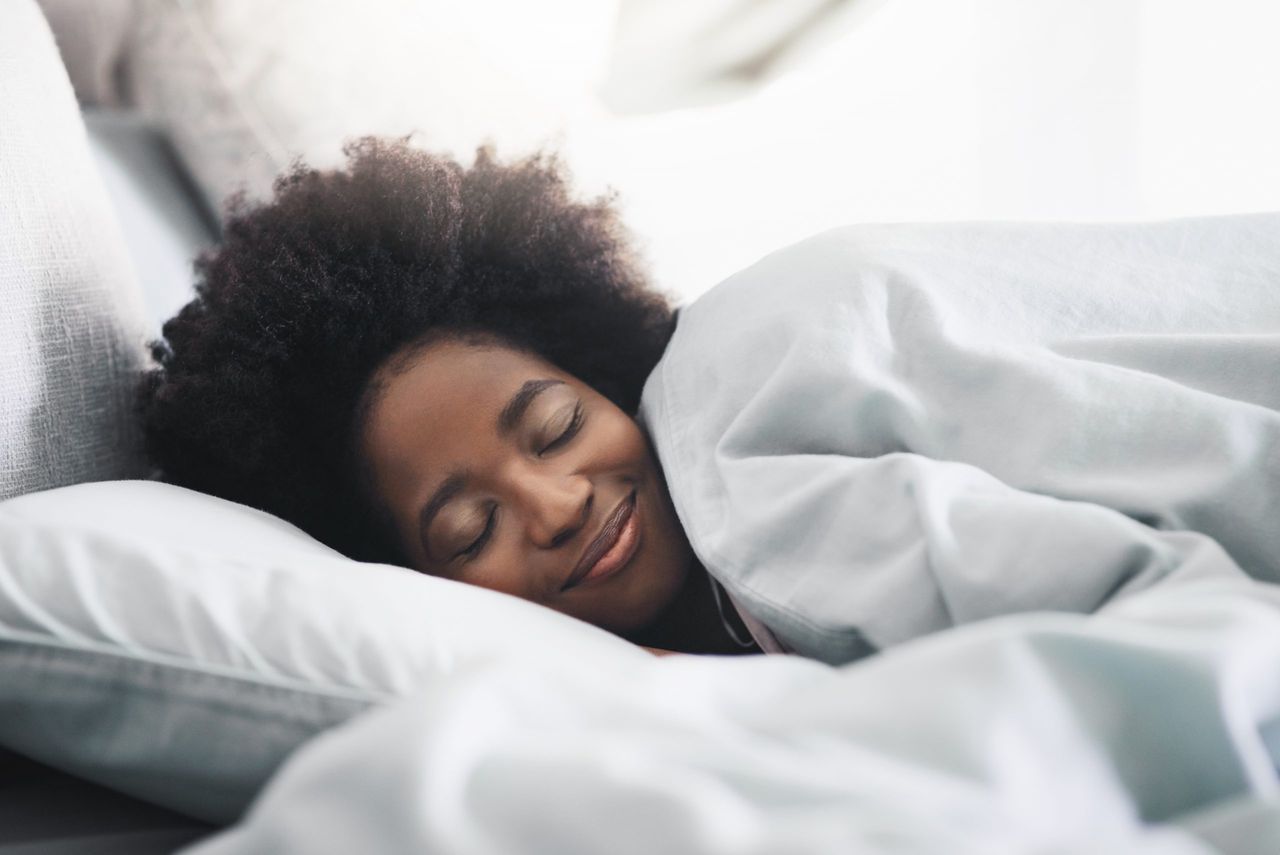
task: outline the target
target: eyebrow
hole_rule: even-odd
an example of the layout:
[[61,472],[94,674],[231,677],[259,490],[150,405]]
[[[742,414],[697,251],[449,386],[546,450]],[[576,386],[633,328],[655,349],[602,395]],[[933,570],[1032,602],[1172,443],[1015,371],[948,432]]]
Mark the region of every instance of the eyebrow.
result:
[[508,434],[517,426],[534,400],[540,393],[553,386],[565,385],[563,380],[547,379],[527,380],[511,398],[498,416],[497,428],[500,435]]
[[[465,471],[454,473],[447,477],[435,491],[419,513],[419,538],[429,559],[440,560],[431,552],[428,532],[433,521],[443,507],[463,490],[470,476]],[[551,387],[565,384],[562,380],[548,378],[526,381],[502,409],[497,420],[497,429],[500,434],[508,434],[517,426],[536,397],[542,392]]]

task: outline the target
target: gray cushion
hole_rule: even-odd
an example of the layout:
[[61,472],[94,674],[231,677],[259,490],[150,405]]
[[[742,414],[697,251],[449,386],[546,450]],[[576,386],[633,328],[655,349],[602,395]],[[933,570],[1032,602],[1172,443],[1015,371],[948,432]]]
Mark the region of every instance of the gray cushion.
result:
[[0,498],[77,482],[129,477],[142,472],[138,435],[132,414],[132,390],[143,362],[145,335],[141,298],[126,255],[122,238],[89,153],[85,133],[69,81],[48,28],[33,0],[11,0],[0,11],[0,223]]
[[77,97],[83,104],[107,106],[121,104],[125,99],[119,85],[119,65],[133,28],[134,0],[38,0],[53,31]]
[[177,158],[166,136],[134,111],[96,108],[83,110],[91,150],[119,220],[144,298],[152,330],[158,335],[162,323],[193,298],[194,272],[192,262],[199,252],[217,242],[217,227],[212,212],[204,207],[204,200]]

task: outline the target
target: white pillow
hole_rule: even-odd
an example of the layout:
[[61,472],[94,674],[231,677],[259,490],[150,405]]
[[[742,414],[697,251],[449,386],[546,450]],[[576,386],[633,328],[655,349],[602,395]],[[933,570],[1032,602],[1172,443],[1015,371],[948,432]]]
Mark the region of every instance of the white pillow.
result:
[[216,211],[230,193],[243,185],[251,196],[265,196],[274,177],[299,155],[318,168],[337,164],[344,141],[369,134],[400,136],[415,133],[426,148],[448,151],[467,163],[476,145],[492,139],[506,156],[540,147],[564,132],[593,103],[589,97],[606,62],[617,0],[358,0],[272,0],[135,0],[136,30],[123,65],[134,103],[164,126]]
[[67,487],[0,502],[0,744],[68,772],[208,821],[227,822],[236,818],[279,763],[301,742],[381,701],[428,687],[434,680],[497,658],[571,659],[574,667],[605,668],[646,653],[595,627],[514,598],[393,567],[352,562],[274,516],[157,481],[120,481]]

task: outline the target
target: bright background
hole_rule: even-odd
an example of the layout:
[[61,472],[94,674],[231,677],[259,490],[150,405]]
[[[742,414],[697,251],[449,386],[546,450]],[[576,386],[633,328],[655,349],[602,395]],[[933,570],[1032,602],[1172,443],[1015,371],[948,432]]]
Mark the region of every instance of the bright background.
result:
[[1280,209],[1280,3],[1254,0],[856,0],[828,21],[832,39],[765,84],[714,105],[605,121],[574,138],[571,160],[580,177],[618,187],[632,224],[645,240],[660,281],[690,297],[768,249],[825,227],[847,222],[973,219],[1123,220]]
[[[825,228],[848,223],[956,220],[1130,220],[1280,209],[1280,0],[270,0],[40,0],[52,18],[81,100],[114,114],[90,122],[99,144],[140,115],[171,140],[209,211],[241,185],[261,196],[296,156],[320,167],[340,164],[342,141],[365,134],[412,135],[415,143],[469,160],[477,145],[490,140],[507,159],[540,148],[558,149],[584,193],[613,189],[658,285],[687,301],[765,253]],[[165,271],[151,276],[158,318],[188,299],[189,242],[179,242]],[[181,219],[168,206],[130,234],[136,255],[155,269],[159,235]],[[137,153],[125,142],[110,167]]]

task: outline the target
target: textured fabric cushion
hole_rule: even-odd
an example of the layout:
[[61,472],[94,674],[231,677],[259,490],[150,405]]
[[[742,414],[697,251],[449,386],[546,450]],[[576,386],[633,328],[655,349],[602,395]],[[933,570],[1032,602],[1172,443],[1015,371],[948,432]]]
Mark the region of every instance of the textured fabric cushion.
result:
[[582,668],[607,668],[647,653],[602,630],[512,597],[398,568],[352,562],[269,514],[151,480],[65,486],[0,504],[0,744],[66,772],[210,822],[234,820],[283,759],[304,740],[386,699],[430,688],[439,679],[496,660],[567,662]]
[[145,333],[140,296],[124,251],[123,241],[88,151],[85,133],[69,83],[48,28],[33,0],[12,0],[0,12],[0,498],[81,481],[128,477],[141,471],[131,392],[143,361]]
[[54,34],[77,97],[85,105],[109,106],[121,104],[124,96],[119,87],[120,63],[132,28],[134,0],[38,0]]
[[233,191],[244,187],[252,197],[266,194],[275,176],[299,155],[316,167],[336,164],[344,140],[365,135],[416,135],[421,144],[468,160],[477,144],[492,139],[506,155],[542,145],[570,124],[604,65],[616,3],[612,0],[545,0],[539,3],[511,3],[500,0],[371,0],[319,3],[308,0],[187,0],[137,0],[136,35],[125,62],[125,76],[135,104],[164,126],[216,210]]

